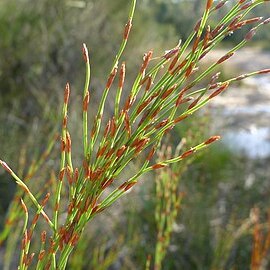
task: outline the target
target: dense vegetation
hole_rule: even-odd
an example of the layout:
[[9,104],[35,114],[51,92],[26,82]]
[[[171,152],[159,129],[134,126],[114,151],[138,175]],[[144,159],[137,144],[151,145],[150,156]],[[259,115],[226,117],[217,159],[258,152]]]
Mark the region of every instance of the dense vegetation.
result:
[[[74,113],[78,106],[78,97],[83,87],[84,73],[84,66],[80,58],[81,43],[86,42],[90,50],[92,70],[92,106],[89,113],[96,111],[95,100],[99,99],[108,72],[121,39],[122,27],[128,11],[129,1],[123,0],[112,1],[104,0],[74,1],[60,0],[21,1],[0,1],[0,31],[1,35],[0,50],[0,143],[1,159],[7,160],[13,167],[21,168],[21,174],[25,175],[24,164],[38,157],[40,153],[36,145],[45,150],[49,135],[53,135],[60,127],[55,128],[60,109],[58,104],[62,98],[62,89],[67,77],[75,90],[71,92],[75,101],[71,105],[71,134],[81,133],[76,124],[79,114]],[[239,231],[248,219],[250,210],[255,206],[260,207],[264,221],[269,203],[265,175],[258,175],[258,180],[251,190],[245,187],[245,182],[250,172],[265,166],[263,161],[252,162],[244,157],[235,155],[225,148],[221,152],[219,148],[199,156],[192,164],[188,163],[183,171],[177,172],[181,180],[181,191],[184,195],[181,215],[177,219],[173,229],[173,242],[170,246],[164,269],[233,269],[234,265],[244,270],[250,265],[252,249],[252,231],[249,227]],[[130,198],[121,201],[128,206],[124,209],[116,209],[103,218],[98,218],[85,237],[85,243],[79,247],[70,262],[70,269],[122,269],[135,269],[139,265],[144,265],[148,254],[153,254],[156,235],[156,225],[154,221],[154,210],[156,203],[153,181],[148,181],[143,188],[138,187],[136,193]],[[144,52],[153,47],[162,54],[162,48],[173,48],[178,42],[179,37],[185,40],[192,29],[204,6],[204,1],[143,0],[138,3],[133,32],[129,38],[132,46],[128,46],[124,56],[127,61],[127,70],[131,73],[137,67]],[[203,116],[199,119],[195,119],[184,129],[189,129],[189,137],[181,130],[176,130],[174,135],[180,137],[187,136],[187,146],[201,136],[207,134],[209,117]],[[15,188],[9,176],[4,175],[1,170],[0,229],[4,224],[4,215],[14,192]],[[255,38],[259,42],[254,44],[266,48],[270,38],[270,31],[259,31]],[[227,37],[224,47],[240,41],[244,34]],[[257,9],[253,16],[269,15],[269,11],[263,6]],[[93,252],[89,257],[85,255],[94,244]],[[225,12],[231,7],[229,2],[220,13]],[[75,157],[79,159],[75,144],[81,143],[74,141]],[[174,138],[169,138],[170,142],[175,143]],[[221,208],[225,200],[226,209]],[[100,224],[110,224],[101,228]],[[133,78],[125,84],[131,84]],[[108,111],[114,108],[109,106]]]

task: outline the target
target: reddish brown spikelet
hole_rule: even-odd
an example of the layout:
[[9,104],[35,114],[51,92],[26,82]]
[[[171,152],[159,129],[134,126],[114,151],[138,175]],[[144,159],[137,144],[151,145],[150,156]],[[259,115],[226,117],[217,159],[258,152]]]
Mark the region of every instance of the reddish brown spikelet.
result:
[[20,200],[21,204],[23,209],[26,214],[28,214],[28,210],[23,200],[21,198]]
[[108,152],[105,157],[108,158],[110,158],[114,152],[114,148],[111,148]]
[[69,83],[67,83],[65,88],[64,97],[64,103],[67,104],[68,104],[69,99],[70,95],[70,87]]
[[129,20],[126,24],[124,30],[123,36],[124,40],[127,40],[129,36],[129,35],[132,25],[131,19],[129,19]]
[[145,92],[148,92],[153,82],[152,83],[152,79],[149,75],[145,88]]
[[210,144],[218,140],[220,140],[221,137],[219,136],[213,136],[211,137],[206,141],[203,143],[206,145]]
[[[82,202],[80,201],[76,206],[76,207],[78,210],[78,212],[77,212],[75,217],[74,220],[75,223],[78,223],[81,217],[82,213],[80,209]],[[64,233],[66,233],[65,230]]]
[[[33,230],[31,229],[29,229],[28,234],[28,242],[30,242],[33,234]],[[37,215],[36,215],[37,217],[39,216]]]
[[193,70],[194,64],[195,63],[191,63],[187,69],[185,75],[186,78],[190,76]]
[[96,128],[97,130],[97,119],[95,119],[94,122],[93,127],[91,131],[91,137],[92,139],[95,135],[97,131]]
[[165,99],[176,89],[178,85],[176,84],[175,83],[172,87],[165,91],[161,97],[161,99]]
[[221,1],[215,6],[215,10],[217,10],[224,6],[228,1]]
[[9,173],[12,174],[12,170],[10,168],[7,164],[7,163],[1,160],[0,159],[0,163],[3,168]]
[[65,152],[65,150],[66,144],[64,139],[62,137],[61,140],[61,152]]
[[252,28],[246,35],[244,39],[247,41],[251,40],[256,33],[257,28],[256,30],[256,28]]
[[200,97],[199,97],[196,99],[189,105],[188,110],[191,109],[196,106],[200,99]]
[[124,153],[126,149],[126,146],[124,145],[119,149],[117,150],[116,155],[117,157],[121,157]]
[[84,205],[83,210],[83,212],[87,212],[88,209],[91,203],[91,197],[87,197],[87,198]]
[[167,165],[166,164],[158,163],[153,165],[150,167],[154,170],[160,169],[166,167]]
[[104,137],[107,137],[110,129],[111,124],[111,120],[109,120],[104,131]]
[[154,93],[152,93],[154,94],[150,97],[151,101],[158,96],[159,96],[160,93],[162,88],[160,89]]
[[263,69],[265,70],[261,70],[257,73],[260,74],[266,74],[270,73],[270,69]]
[[57,212],[59,211],[59,203],[56,203],[54,207],[54,211]]
[[154,129],[159,129],[159,128],[163,127],[168,124],[169,120],[170,119],[166,119],[162,121],[154,127],[156,128]]
[[28,234],[26,229],[24,233],[23,232],[23,237],[21,243],[21,249],[24,250],[28,241]]
[[137,144],[135,152],[137,154],[141,152],[145,146],[149,141],[151,139],[148,138],[146,138],[142,140]]
[[171,62],[169,66],[168,71],[171,72],[175,66],[178,60],[178,55],[176,55]]
[[125,79],[126,67],[125,62],[123,62],[121,66],[119,80],[118,87],[122,89],[124,84]]
[[206,9],[207,11],[210,10],[210,9],[213,4],[213,0],[208,0],[207,2]]
[[220,64],[224,62],[230,58],[236,53],[233,52],[231,52],[227,54],[220,58],[217,62],[217,64]]
[[94,197],[93,201],[92,199],[92,205],[91,206],[92,208],[97,205],[98,198],[97,197]]
[[141,86],[142,85],[149,80],[150,76],[146,76],[142,79],[141,80],[139,84]]
[[66,129],[67,125],[67,116],[64,116],[62,123],[62,128],[65,129]]
[[150,151],[149,154],[148,154],[146,159],[149,161],[150,161],[155,153],[156,149],[156,148],[153,147]]
[[197,32],[198,31],[201,23],[201,19],[195,24],[194,31]]
[[191,155],[195,152],[195,149],[191,149],[183,153],[180,157],[182,159],[186,158]]
[[74,233],[70,241],[70,243],[72,246],[76,246],[76,245],[78,242],[80,236],[78,235],[80,234]]
[[209,49],[207,50],[203,53],[200,55],[199,60],[203,59],[209,52],[210,50]]
[[203,42],[203,48],[207,48],[206,47],[208,43],[211,38],[211,29],[209,25],[208,24],[205,36]]
[[243,24],[244,25],[245,25],[258,22],[262,20],[264,18],[262,17],[253,17],[255,18],[248,19],[242,22]]
[[131,107],[135,101],[135,98],[131,96],[129,96],[124,107],[124,111],[128,111]]
[[42,261],[46,253],[44,249],[42,250],[41,250],[38,256],[38,260],[41,261]]
[[129,116],[126,110],[125,112],[124,117],[124,122],[126,131],[127,131],[129,137],[131,134],[131,129]]
[[86,112],[88,108],[90,98],[89,91],[87,91],[85,96],[83,100],[83,111]]
[[60,171],[59,176],[59,180],[62,181],[65,173],[65,168],[64,168]]
[[103,190],[107,188],[107,187],[111,185],[114,180],[113,178],[107,180],[106,178],[106,181],[102,183],[101,187]]
[[91,214],[94,214],[99,212],[100,210],[100,205],[96,205],[92,210]]
[[165,131],[165,133],[168,133],[176,126],[173,124],[169,126]]
[[163,57],[168,60],[168,59],[172,58],[176,53],[177,55],[179,51],[179,47],[177,47],[173,49],[168,51],[168,53],[167,51]]
[[70,153],[71,151],[71,146],[72,144],[71,137],[68,131],[67,130],[66,137],[66,147],[65,148],[67,153]]
[[269,18],[265,20],[263,22],[264,26],[265,25],[270,23],[270,18]]
[[241,14],[237,16],[230,22],[229,26],[228,24],[228,29],[231,30],[234,28],[235,24],[237,24],[240,19],[240,17],[241,19],[243,15]]
[[211,32],[211,36],[214,37],[224,28],[224,24],[223,24],[216,26]]
[[78,168],[75,168],[73,179],[73,182],[76,183],[78,179],[79,175],[79,171]]
[[46,235],[47,235],[46,231],[42,231],[41,234],[41,242],[44,243],[46,242]]
[[187,64],[188,60],[186,59],[184,59],[179,65],[179,67],[178,65],[179,69],[181,69]]
[[107,171],[111,164],[112,163],[111,160],[106,160],[108,161],[104,164],[103,169],[104,167],[104,171]]
[[131,145],[131,147],[135,147],[140,143],[141,139],[138,138],[137,137]]
[[118,190],[124,190],[128,183],[127,181],[123,183],[118,187]]
[[47,203],[50,197],[50,193],[48,192],[45,196],[42,202],[41,201],[41,206],[43,206],[44,207]]
[[73,209],[74,209],[74,202],[73,201],[69,203],[68,208],[68,214],[71,214]]
[[151,119],[152,119],[157,116],[158,112],[159,113],[161,109],[159,106],[158,109],[157,107],[151,115]]
[[176,101],[176,105],[174,105],[178,107],[179,105],[188,101],[192,99],[188,98],[183,99],[184,94],[191,88],[192,88],[192,85],[188,85],[190,86],[187,86],[180,91],[178,97]]
[[105,145],[99,149],[96,156],[98,157],[96,158],[103,156],[107,148],[107,144]]
[[192,51],[193,52],[195,52],[198,46],[200,39],[199,35],[198,38],[197,36],[193,44]]
[[85,43],[83,43],[82,49],[84,61],[87,63],[89,62],[89,59],[88,50]]
[[182,103],[183,99],[184,92],[182,90],[179,94],[177,99],[176,102],[175,106],[177,107]]
[[119,68],[115,67],[114,67],[110,75],[109,76],[109,77],[106,84],[106,88],[107,90],[110,89],[113,82],[117,73],[117,69]]
[[248,3],[247,3],[241,7],[241,10],[244,10],[250,7],[253,3],[253,1],[252,1]]
[[178,72],[185,66],[188,61],[189,60],[185,59],[170,73],[175,74]]
[[228,88],[229,84],[229,82],[224,83],[220,88],[219,88],[210,95],[209,98],[210,99],[218,95],[226,89]]
[[241,29],[242,25],[243,26],[242,22],[239,22],[235,24],[227,31],[227,35],[232,35],[235,30]]
[[51,261],[49,261],[45,266],[45,270],[49,270],[51,266]]
[[137,114],[140,114],[151,101],[151,100],[148,99],[142,103],[138,108],[137,110]]
[[124,191],[127,191],[133,187],[137,182],[138,181],[132,181],[134,182],[127,183],[126,188],[125,186]]
[[68,181],[69,185],[72,185],[73,181],[73,178],[71,169],[68,165],[66,168],[66,174]]
[[100,178],[100,177],[103,172],[103,170],[99,168],[96,169],[98,170],[94,170],[91,174],[91,180],[94,181]]
[[152,57],[153,53],[153,51],[151,50],[147,53],[146,53],[143,59],[143,61],[140,71],[141,74],[143,74],[147,67]]
[[[40,215],[36,214],[33,219],[32,222],[33,226],[34,225],[37,223],[39,216]],[[31,235],[32,237],[32,233],[31,231]],[[31,238],[31,237],[30,236],[30,238]]]
[[29,266],[31,264],[35,254],[36,253],[32,253],[28,258],[26,262],[26,266]]
[[239,0],[239,2],[238,0],[239,4],[242,4],[248,0]]

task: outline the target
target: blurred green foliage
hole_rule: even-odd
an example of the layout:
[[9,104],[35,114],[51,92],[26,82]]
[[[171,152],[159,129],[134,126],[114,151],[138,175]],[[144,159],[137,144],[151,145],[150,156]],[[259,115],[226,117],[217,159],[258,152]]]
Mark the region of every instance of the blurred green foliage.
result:
[[[66,0],[7,0],[0,2],[0,127],[0,151],[3,159],[16,166],[19,162],[19,150],[22,145],[27,145],[29,158],[35,153],[34,145],[42,148],[57,119],[59,101],[62,100],[63,87],[68,79],[71,83],[74,96],[80,95],[84,76],[84,65],[80,58],[81,43],[85,42],[90,49],[93,99],[98,99],[119,43],[126,18],[129,2],[125,0],[90,0],[86,1]],[[249,161],[237,156],[223,148],[219,147],[200,156],[192,166],[183,176],[181,189],[187,194],[184,200],[182,210],[176,226],[164,269],[211,269],[216,247],[223,244],[219,241],[226,241],[225,235],[232,228],[236,230],[242,220],[248,217],[250,209],[256,204],[264,210],[269,203],[269,187],[265,183],[264,164]],[[112,267],[107,269],[137,269],[145,263],[147,255],[154,253],[155,237],[153,180],[151,174],[145,185],[129,198],[121,201],[128,206],[115,218],[109,217],[110,222],[116,224],[102,223],[113,229],[106,233],[113,243],[103,244],[93,252],[91,262],[102,269],[102,260]],[[144,52],[151,48],[160,51],[164,48],[171,48],[175,46],[179,38],[185,39],[199,16],[204,1],[141,0],[138,6],[133,29],[125,55],[128,72],[134,76]],[[236,266],[240,269],[249,269],[251,242],[247,235],[233,243],[222,265],[228,270]],[[3,223],[3,215],[8,205],[14,186],[7,175],[0,174],[1,181],[0,190],[0,222]],[[96,237],[86,237],[88,246],[77,249],[82,259],[96,243]],[[260,31],[255,38],[263,45],[270,46],[270,31]],[[259,167],[261,174],[250,189],[246,185],[246,179]],[[241,35],[233,35],[227,38],[229,43],[239,41]],[[260,16],[268,13],[263,6],[256,10]],[[96,233],[97,238],[102,234],[106,238],[104,230],[98,231],[90,230],[90,233]],[[182,132],[190,127],[186,126],[183,130],[177,130],[176,136],[182,136]],[[76,252],[69,265],[76,266]],[[120,247],[113,242],[124,237],[125,245],[120,240]],[[88,260],[80,269],[89,269]],[[111,247],[116,254],[110,252]]]
[[[197,0],[150,0],[144,0],[143,2],[146,8],[151,9],[155,17],[155,20],[159,23],[165,25],[173,26],[176,34],[184,40],[187,38],[201,14],[205,4],[205,1]],[[269,14],[269,8],[266,3],[263,5],[258,7],[253,11],[251,13],[250,17],[262,16],[266,19]],[[234,1],[228,1],[223,8],[217,12],[212,20],[213,25],[217,22],[221,15],[228,11],[234,4]],[[261,31],[256,35],[255,40],[268,44],[270,40],[270,35],[269,31]],[[242,30],[240,34],[228,36],[226,41],[233,44],[242,40],[244,31]],[[249,26],[250,29],[253,26]],[[225,43],[222,45],[226,45],[226,42]]]

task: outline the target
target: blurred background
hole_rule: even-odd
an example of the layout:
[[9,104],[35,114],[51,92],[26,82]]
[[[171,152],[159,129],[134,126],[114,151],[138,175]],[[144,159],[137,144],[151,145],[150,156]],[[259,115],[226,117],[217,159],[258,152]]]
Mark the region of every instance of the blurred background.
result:
[[[110,67],[121,40],[123,29],[127,16],[130,1],[122,0],[38,0],[0,0],[0,157],[23,175],[28,165],[39,156],[46,147],[49,138],[60,128],[59,115],[66,81],[70,81],[72,94],[69,116],[71,134],[75,138],[74,157],[80,159],[81,112],[80,105],[85,73],[81,52],[81,44],[85,41],[90,51],[92,79],[91,86],[93,112],[102,92]],[[188,147],[216,133],[223,136],[222,141],[199,155],[187,164],[179,165],[183,170],[176,168],[180,191],[184,193],[180,212],[172,226],[171,239],[162,269],[249,269],[253,245],[252,229],[241,229],[250,217],[251,209],[259,209],[262,225],[267,219],[267,214],[270,204],[270,166],[270,132],[269,128],[270,106],[270,76],[249,79],[233,87],[222,96],[217,98],[202,112],[194,116],[191,121],[175,129],[173,136],[166,141],[174,148],[179,141],[184,138]],[[150,174],[129,194],[92,223],[86,232],[84,245],[80,245],[70,261],[69,269],[143,269],[148,255],[154,256],[157,234],[157,225],[154,217],[157,201],[155,181],[156,175]],[[134,26],[123,58],[127,64],[127,74],[126,91],[137,73],[144,52],[153,48],[156,55],[160,55],[167,49],[173,48],[180,38],[185,41],[202,12],[205,0],[139,0],[134,20]],[[226,78],[270,66],[270,32],[268,26],[258,32],[249,46],[238,53],[222,70],[222,76]],[[1,168],[0,175],[0,229],[4,229],[6,212],[17,187]],[[219,59],[230,47],[242,40],[244,33],[240,32],[228,37],[220,48],[213,52],[207,61]],[[49,178],[51,168],[58,168],[57,144],[45,167],[34,181],[44,181]],[[269,6],[262,5],[253,12],[254,16],[270,16]],[[214,25],[234,1],[230,1],[211,21]],[[6,245],[5,241],[0,248],[0,262],[4,260]],[[108,115],[112,110],[113,104],[108,103],[106,109]]]

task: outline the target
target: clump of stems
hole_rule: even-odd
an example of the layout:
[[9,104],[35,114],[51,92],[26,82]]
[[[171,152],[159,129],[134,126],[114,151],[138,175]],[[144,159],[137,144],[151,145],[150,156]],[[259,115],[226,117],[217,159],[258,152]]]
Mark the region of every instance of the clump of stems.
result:
[[[62,121],[60,165],[56,189],[53,194],[54,204],[53,216],[46,214],[45,208],[50,196],[48,193],[41,202],[27,186],[4,161],[0,161],[3,168],[14,178],[16,182],[29,198],[36,208],[36,213],[33,219],[29,224],[27,207],[22,200],[25,217],[20,262],[18,269],[23,270],[28,269],[33,261],[34,256],[38,256],[36,269],[65,269],[71,252],[77,244],[87,223],[125,194],[140,181],[142,175],[148,172],[166,167],[187,158],[218,140],[220,136],[214,136],[207,139],[175,157],[168,159],[160,160],[156,163],[151,162],[165,134],[203,107],[215,97],[223,92],[234,82],[250,76],[269,73],[270,69],[263,70],[241,75],[224,81],[220,81],[216,70],[250,40],[261,27],[269,23],[269,19],[264,21],[261,17],[255,18],[246,18],[250,11],[259,5],[266,4],[266,0],[245,1],[238,0],[213,29],[208,25],[209,19],[213,13],[220,9],[226,1],[222,1],[215,5],[213,0],[207,0],[203,14],[186,41],[167,51],[163,55],[153,58],[153,50],[145,53],[141,66],[131,88],[127,94],[127,99],[123,102],[122,93],[126,71],[125,63],[118,64],[127,43],[133,21],[136,0],[132,0],[128,19],[124,28],[123,39],[112,66],[91,129],[88,133],[88,109],[91,92],[89,88],[90,82],[90,60],[87,48],[83,43],[83,56],[86,68],[85,84],[83,93],[82,108],[83,136],[83,159],[80,167],[74,167],[72,161],[72,143],[70,134],[68,130],[68,106],[71,88],[68,82],[65,88],[62,115]],[[235,46],[216,62],[211,64],[205,71],[201,72],[199,68],[201,60],[222,41],[225,37],[249,24],[254,25],[240,43]],[[42,232],[40,250],[38,255],[30,251],[32,235],[39,217],[44,218],[48,225],[48,232]],[[115,106],[114,113],[105,124],[103,117],[107,96],[118,76],[118,83],[115,95]],[[146,157],[138,170],[131,178],[121,182],[121,172],[140,155]],[[69,187],[66,191],[70,202],[65,206],[66,217],[64,222],[60,223],[59,219],[61,199],[65,179]],[[209,83],[204,87],[197,87],[209,77]]]

